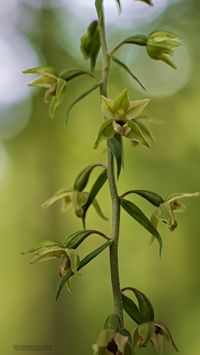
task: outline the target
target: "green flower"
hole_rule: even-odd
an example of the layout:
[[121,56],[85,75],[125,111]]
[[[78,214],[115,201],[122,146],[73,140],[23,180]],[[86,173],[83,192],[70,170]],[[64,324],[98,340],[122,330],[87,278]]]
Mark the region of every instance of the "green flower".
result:
[[121,94],[117,96],[114,100],[102,96],[102,102],[101,109],[104,116],[106,120],[101,126],[99,130],[98,135],[94,147],[97,148],[100,142],[105,139],[111,138],[116,133],[120,135],[125,137],[135,144],[139,144],[146,148],[150,148],[152,143],[153,143],[154,139],[150,130],[147,123],[147,119],[143,116],[140,115],[149,102],[149,99],[139,100],[130,101],[128,95],[127,89],[124,89]]
[[151,58],[156,60],[160,60],[171,66],[171,67],[175,69],[177,68],[175,64],[170,60],[168,56],[173,56],[174,52],[174,49],[180,46],[181,45],[180,40],[182,39],[178,36],[172,33],[168,32],[156,32],[158,31],[151,33],[147,40],[146,46],[147,52]]
[[134,354],[131,343],[129,341],[129,337],[121,334],[110,328],[109,328],[102,330],[98,338],[97,343],[93,345],[93,348],[94,354],[101,355],[130,355],[134,355]]
[[53,118],[55,113],[55,111],[57,108],[61,103],[64,93],[65,95],[67,83],[63,78],[59,76],[53,68],[47,66],[47,67],[41,66],[43,67],[38,67],[25,70],[23,73],[28,74],[39,74],[39,77],[38,77],[27,85],[31,86],[29,87],[38,87],[43,88],[45,89],[44,100],[47,104],[50,98],[49,114],[51,118]]
[[[89,194],[87,192],[74,190],[72,189],[68,190],[62,189],[64,190],[60,190],[56,193],[50,198],[41,204],[43,208],[47,208],[56,202],[61,200],[62,201],[61,206],[61,212],[65,212],[69,210],[71,208],[73,208],[74,212],[77,217],[82,218],[85,204],[86,204],[88,197]],[[107,217],[105,217],[101,209],[97,200],[95,198],[92,204],[95,210],[100,217],[106,220],[107,220]]]
[[166,339],[170,344],[175,351],[179,351],[178,350],[170,332],[166,326],[162,323],[159,321],[154,320],[156,321],[143,323],[134,328],[132,337],[133,339],[133,346],[136,347],[145,347],[151,342],[154,347],[156,351],[156,352],[161,353],[163,352],[163,340]]
[[194,192],[196,193],[179,193],[171,195],[162,203],[160,205],[153,213],[151,219],[152,224],[157,228],[159,223],[159,221],[166,223],[169,227],[172,232],[177,226],[177,222],[175,218],[174,214],[178,212],[185,212],[186,210],[186,206],[179,201],[184,198],[195,197],[199,197],[200,193],[198,192]]
[[80,262],[80,258],[79,257],[74,249],[66,248],[63,244],[56,241],[51,240],[42,241],[39,245],[32,249],[22,254],[30,254],[34,255],[30,262],[31,263],[46,261],[51,260],[58,259],[62,260],[59,268],[59,273],[61,277],[62,277],[70,271],[71,271],[75,274],[77,274],[77,270]]

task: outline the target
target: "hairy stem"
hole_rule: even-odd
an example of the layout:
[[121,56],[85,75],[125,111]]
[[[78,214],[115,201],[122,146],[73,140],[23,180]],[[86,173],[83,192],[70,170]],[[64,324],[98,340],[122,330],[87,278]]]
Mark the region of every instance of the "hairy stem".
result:
[[[118,316],[120,320],[121,325],[123,326],[122,297],[121,295],[119,273],[118,250],[119,238],[120,216],[120,202],[117,190],[115,177],[114,172],[114,165],[113,156],[108,146],[107,147],[107,170],[109,187],[112,204],[112,233],[111,235],[113,242],[110,247],[110,266],[112,287],[113,293],[114,305],[115,311]],[[100,89],[100,94],[106,96],[107,96],[107,90],[108,80],[110,68],[110,55],[108,50],[106,37],[105,30],[105,26],[103,6],[102,4],[102,10],[100,15],[98,15],[99,21],[99,27],[101,44],[103,61],[102,78]]]

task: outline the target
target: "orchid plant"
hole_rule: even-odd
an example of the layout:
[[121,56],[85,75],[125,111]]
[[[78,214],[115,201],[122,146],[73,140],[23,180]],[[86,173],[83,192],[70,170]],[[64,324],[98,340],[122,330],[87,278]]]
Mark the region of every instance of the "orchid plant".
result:
[[[163,339],[167,340],[175,351],[179,351],[170,332],[163,322],[154,319],[154,309],[149,299],[143,292],[132,286],[121,288],[121,281],[119,276],[118,251],[120,220],[120,210],[122,209],[132,218],[148,231],[153,240],[158,241],[160,257],[162,252],[162,238],[158,230],[158,225],[160,221],[168,225],[172,232],[177,226],[175,213],[185,211],[185,206],[179,201],[185,198],[200,196],[200,192],[190,193],[180,193],[164,198],[157,193],[144,189],[139,190],[133,189],[119,195],[117,180],[120,176],[124,158],[123,153],[123,140],[129,140],[133,148],[138,145],[149,150],[154,142],[154,137],[149,125],[150,121],[144,112],[150,101],[146,96],[141,100],[134,100],[130,98],[126,87],[116,98],[111,98],[108,93],[109,75],[112,68],[112,62],[116,64],[129,75],[144,89],[144,86],[127,65],[115,56],[118,49],[125,45],[137,45],[145,47],[148,55],[152,60],[159,60],[176,70],[176,65],[169,57],[173,55],[175,48],[180,46],[180,37],[172,33],[160,31],[156,31],[147,36],[142,34],[130,36],[126,38],[111,49],[108,48],[104,15],[104,0],[95,0],[97,18],[91,22],[81,38],[81,51],[85,60],[89,61],[89,70],[79,69],[66,69],[59,73],[53,68],[43,66],[25,70],[25,74],[38,74],[37,78],[31,82],[28,86],[45,88],[44,101],[49,102],[49,111],[50,117],[54,117],[57,108],[62,102],[71,81],[80,76],[89,75],[94,81],[94,85],[76,99],[67,110],[66,122],[68,119],[71,109],[93,91],[99,89],[101,101],[101,109],[103,121],[94,140],[94,148],[98,148],[100,143],[106,145],[107,163],[93,163],[83,169],[74,180],[73,187],[58,191],[43,204],[44,209],[60,201],[63,213],[72,207],[76,216],[82,220],[83,228],[66,237],[63,243],[53,240],[46,240],[27,252],[33,256],[31,263],[48,260],[59,259],[60,263],[58,272],[61,278],[57,290],[57,300],[66,285],[71,290],[71,282],[74,276],[79,274],[79,270],[83,268],[106,249],[110,249],[110,268],[113,296],[114,308],[106,319],[104,326],[92,348],[94,354],[105,355],[113,354],[118,355],[134,355],[139,347],[146,347],[151,343],[157,353],[161,353],[163,349]],[[95,229],[86,229],[86,218],[89,207],[93,206],[100,217],[107,220],[97,200],[97,196],[105,183],[108,183],[112,205],[112,218],[111,233],[105,234]],[[91,235],[95,235],[103,239],[101,246],[91,251],[81,260],[78,254],[78,247]],[[138,195],[155,207],[149,219],[136,204],[125,197],[131,194]],[[86,191],[88,182],[94,169],[99,169],[100,172],[90,191]],[[127,313],[134,322],[133,329],[128,330],[124,324],[123,311]],[[96,61],[100,51],[102,56],[102,69],[101,76],[99,79],[99,72],[95,72]],[[139,0],[149,6],[153,6],[153,0]],[[121,12],[121,0],[115,0],[120,12]],[[127,291],[133,294],[135,300],[125,294]]]

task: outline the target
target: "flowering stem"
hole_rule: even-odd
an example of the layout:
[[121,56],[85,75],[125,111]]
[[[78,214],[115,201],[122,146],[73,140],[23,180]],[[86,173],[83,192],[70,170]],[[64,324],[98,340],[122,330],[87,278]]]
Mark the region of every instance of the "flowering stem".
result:
[[[108,181],[110,193],[112,204],[112,231],[111,236],[113,241],[110,247],[110,266],[112,287],[114,304],[115,312],[118,316],[122,327],[123,325],[122,297],[120,287],[119,271],[118,258],[119,230],[120,224],[120,200],[118,194],[114,172],[114,165],[113,156],[108,146],[107,147],[107,167]],[[110,68],[110,54],[108,50],[106,37],[105,30],[104,11],[102,1],[101,5],[102,7],[101,12],[98,16],[99,28],[102,53],[103,62],[102,77],[100,88],[100,94],[107,97],[107,87]]]

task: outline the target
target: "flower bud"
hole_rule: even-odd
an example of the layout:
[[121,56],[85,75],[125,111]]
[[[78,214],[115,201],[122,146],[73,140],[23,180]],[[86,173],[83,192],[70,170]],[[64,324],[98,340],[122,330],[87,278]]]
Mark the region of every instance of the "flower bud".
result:
[[147,42],[146,46],[147,52],[151,58],[156,60],[160,60],[171,66],[171,67],[175,69],[177,68],[175,64],[168,57],[168,55],[171,56],[174,54],[174,50],[175,48],[180,46],[181,45],[180,41],[180,37],[172,33],[168,32],[156,32],[158,31],[151,33],[147,40]]

